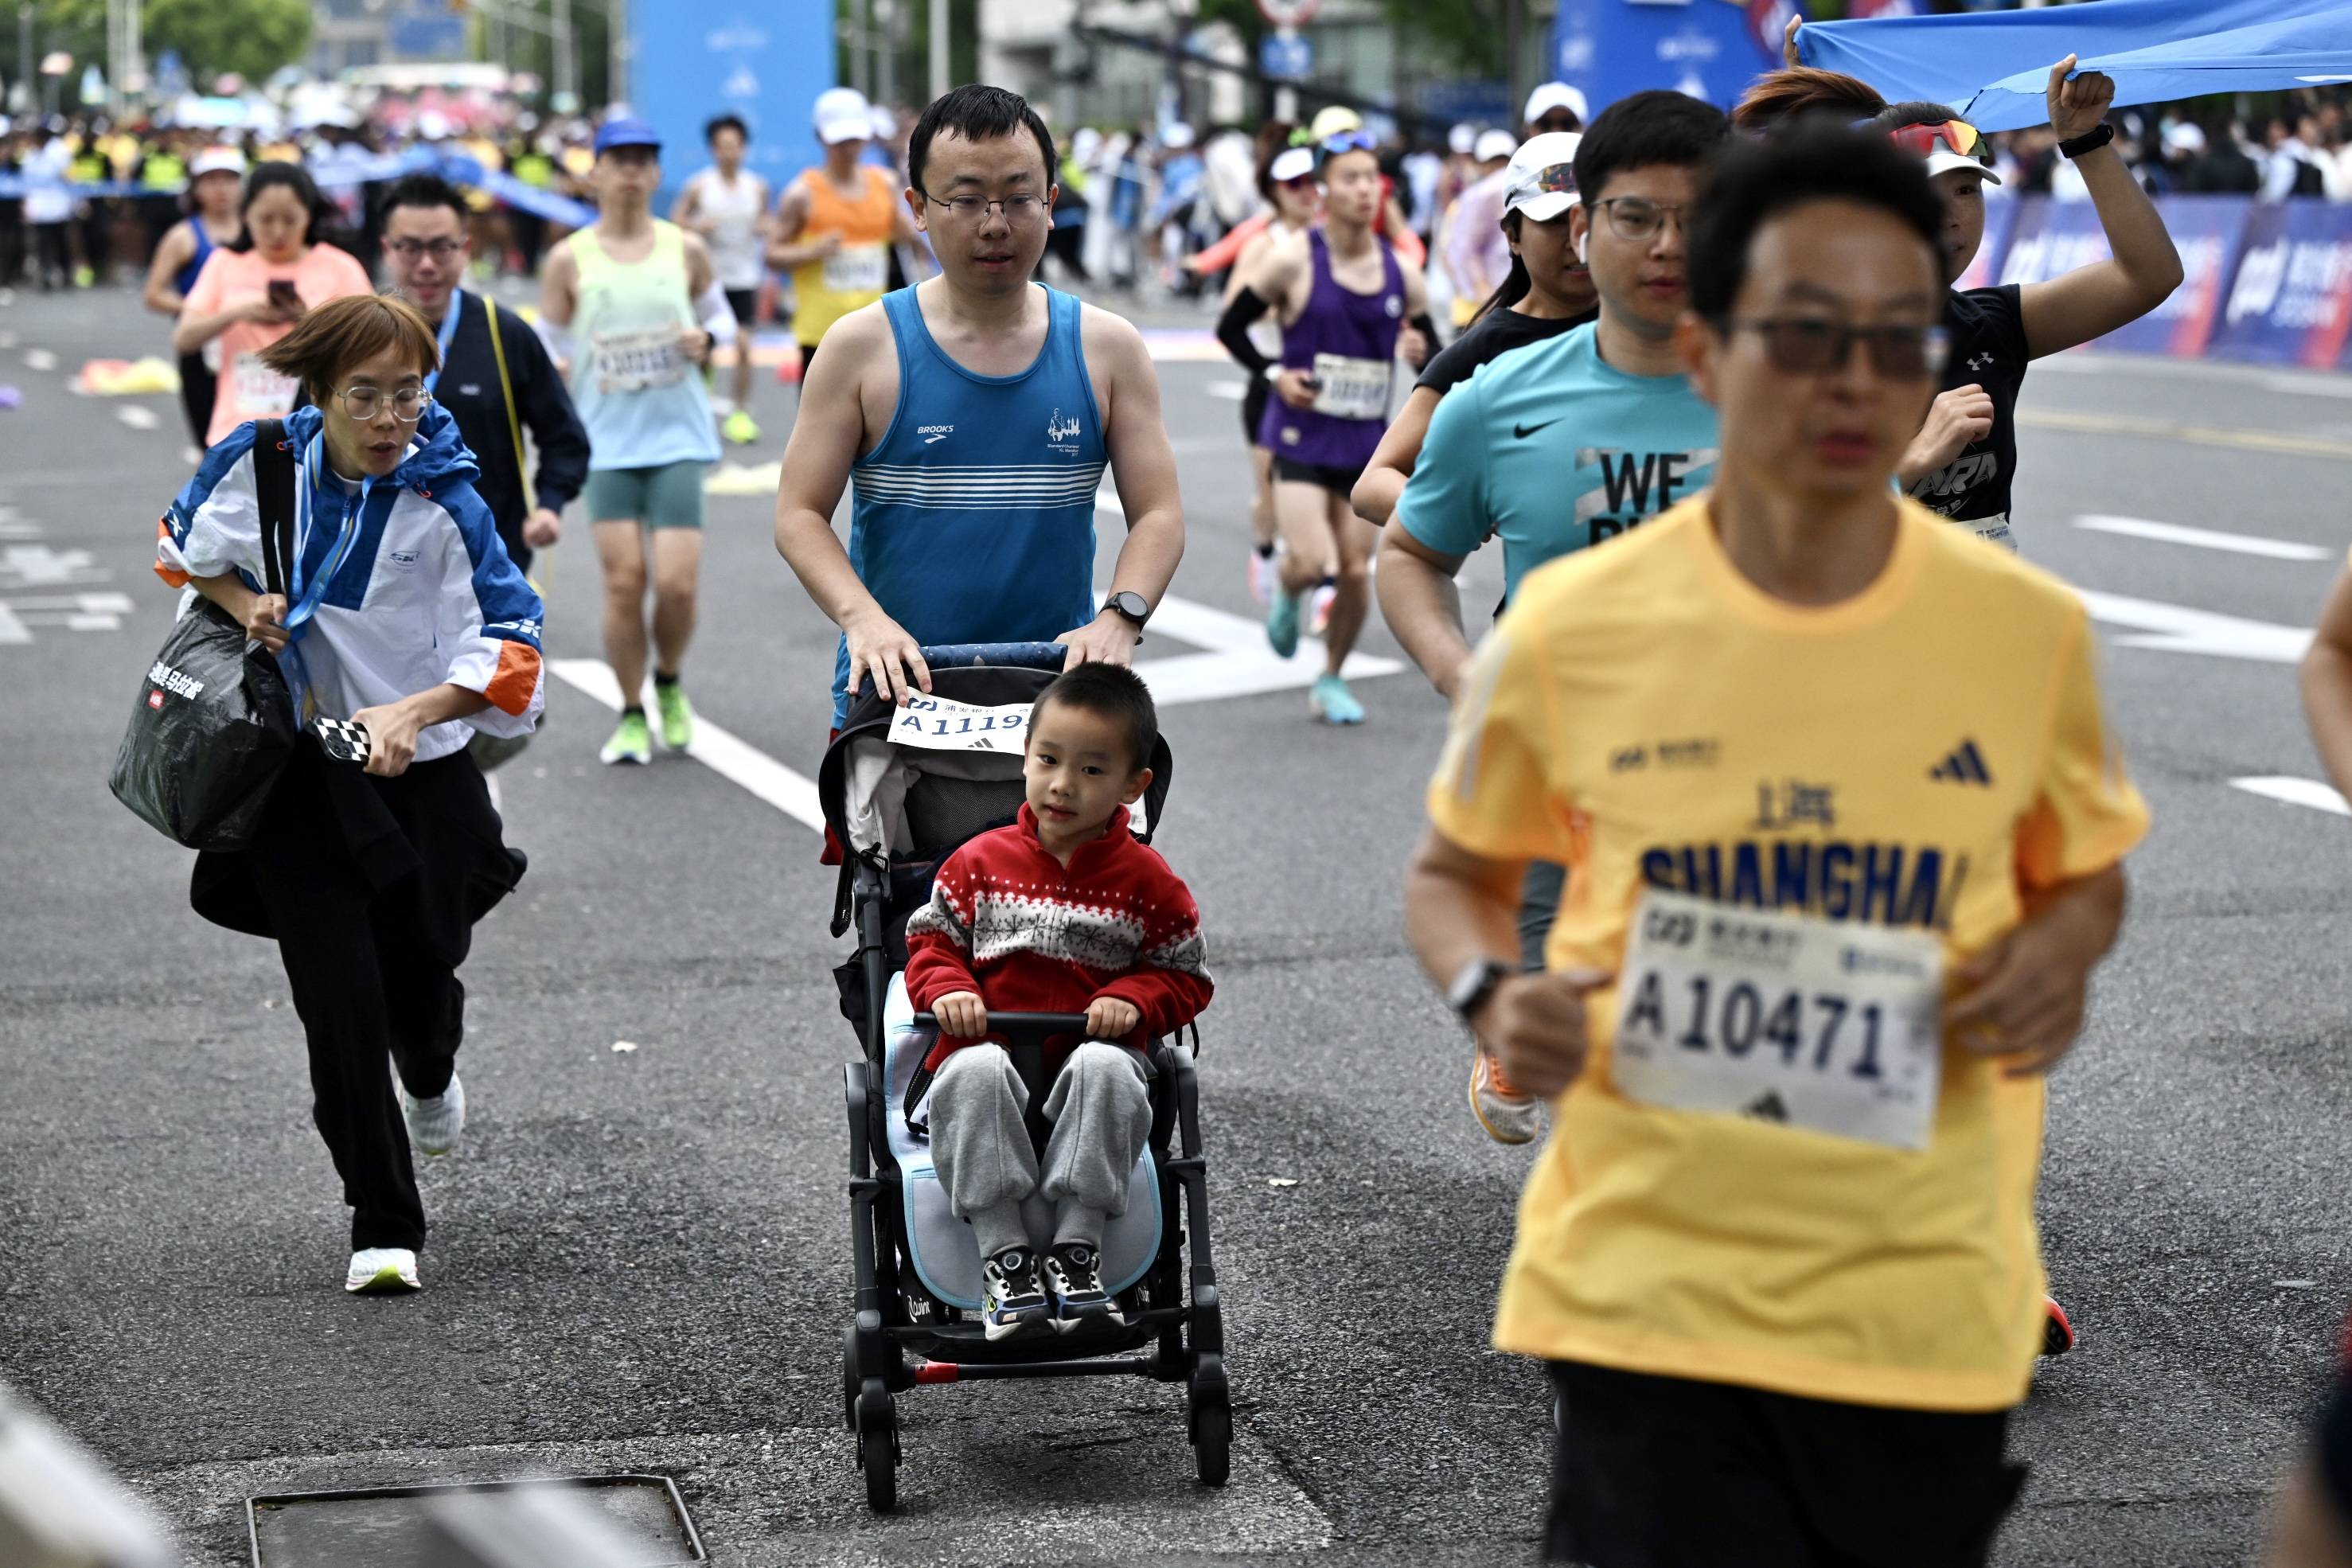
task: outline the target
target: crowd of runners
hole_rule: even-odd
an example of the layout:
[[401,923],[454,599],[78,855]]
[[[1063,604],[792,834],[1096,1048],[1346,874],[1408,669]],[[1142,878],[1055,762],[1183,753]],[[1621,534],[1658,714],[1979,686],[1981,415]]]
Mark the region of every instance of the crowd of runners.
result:
[[[1980,1564],[2018,1489],[2004,1431],[2042,1354],[2067,1349],[2074,1329],[2044,1291],[2033,1217],[2046,1073],[2069,1050],[2125,909],[2123,861],[2148,824],[2104,713],[2083,605],[2032,563],[2032,527],[2017,514],[2015,403],[2029,364],[2153,310],[2181,280],[2180,259],[2109,122],[2113,82],[2051,67],[2048,134],[2095,206],[2111,258],[2042,284],[1961,290],[2000,173],[1987,139],[1941,104],[1889,102],[1859,79],[1793,68],[1761,79],[1730,115],[1680,93],[1638,92],[1600,110],[1558,82],[1529,97],[1520,134],[1474,140],[1433,261],[1398,210],[1375,141],[1345,111],[1258,138],[1260,218],[1226,236],[1218,337],[1250,378],[1242,415],[1256,485],[1248,573],[1276,657],[1322,639],[1309,711],[1333,726],[1368,721],[1342,672],[1374,608],[1454,713],[1403,900],[1412,947],[1471,1035],[1470,1108],[1499,1142],[1538,1140],[1495,1332],[1500,1347],[1549,1363],[1559,1400],[1550,1556],[1596,1565]],[[1065,160],[1043,119],[1010,92],[963,87],[923,110],[897,174],[866,161],[871,110],[843,89],[813,106],[820,161],[780,192],[744,171],[745,125],[722,116],[667,219],[654,205],[677,152],[632,118],[596,130],[587,177],[597,217],[548,247],[533,321],[468,289],[469,195],[418,173],[376,204],[386,293],[320,234],[331,209],[301,168],[211,149],[189,159],[192,210],[160,238],[145,300],[169,315],[203,466],[163,520],[159,570],[300,660],[316,710],[371,732],[365,775],[291,771],[254,847],[199,864],[198,909],[279,942],[310,1046],[320,1125],[354,1211],[349,1289],[414,1290],[426,1225],[409,1156],[456,1144],[466,931],[520,873],[480,774],[541,711],[541,600],[525,574],[583,504],[602,574],[601,637],[624,704],[602,761],[635,764],[694,744],[684,673],[697,622],[706,475],[727,440],[758,440],[745,335],[773,271],[790,276],[800,386],[775,508],[777,549],[839,637],[833,723],[867,689],[904,702],[930,689],[926,647],[1059,641],[1071,667],[1129,664],[1184,553],[1178,473],[1144,337],[1124,318],[1041,284]],[[1031,839],[1072,877],[1083,838],[1122,836],[1138,772],[1033,751]],[[2315,731],[2339,780],[2352,784],[2352,589],[2338,588],[2305,676]],[[1089,1295],[1085,1258],[1007,1259],[991,1250],[990,1336]],[[937,1007],[943,1028],[980,1037],[995,969],[981,915],[941,896],[929,918],[971,962]],[[1117,1001],[1115,969],[1178,965],[1055,925],[1054,952]],[[1490,631],[1460,604],[1459,573],[1497,540],[1505,589]],[[1096,584],[1097,490],[1110,477],[1129,525],[1107,585]],[[1097,714],[1135,709],[1120,677],[1056,700]],[[291,572],[271,576],[273,487],[292,504]],[[2302,1497],[2316,1520],[2352,1500],[2325,1469]],[[1005,1233],[1002,1192],[958,1211]],[[1433,310],[1425,262],[1453,285]]]

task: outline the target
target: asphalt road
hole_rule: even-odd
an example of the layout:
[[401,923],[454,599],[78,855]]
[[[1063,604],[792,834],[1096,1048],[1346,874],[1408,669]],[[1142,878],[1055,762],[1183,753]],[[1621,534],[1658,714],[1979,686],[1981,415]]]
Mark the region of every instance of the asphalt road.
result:
[[[147,574],[153,520],[187,472],[174,402],[71,395],[83,360],[162,351],[166,329],[121,292],[0,307],[0,374],[25,400],[0,416],[0,1373],[115,1465],[169,1519],[195,1564],[245,1562],[245,1496],[361,1482],[630,1469],[677,1476],[717,1563],[1504,1563],[1533,1559],[1549,1434],[1538,1371],[1486,1349],[1487,1318],[1526,1155],[1489,1144],[1463,1105],[1464,1045],[1403,951],[1396,889],[1444,710],[1410,669],[1358,683],[1373,720],[1352,732],[1311,725],[1300,689],[1207,695],[1286,678],[1252,651],[1244,571],[1247,490],[1229,367],[1184,358],[1204,321],[1166,337],[1162,374],[1188,505],[1187,612],[1146,653],[1225,652],[1194,700],[1166,710],[1179,771],[1162,845],[1205,909],[1220,993],[1204,1023],[1204,1110],[1239,1415],[1232,1486],[1195,1486],[1174,1390],[1087,1383],[922,1389],[905,1398],[901,1515],[869,1519],[837,1415],[835,1369],[849,1288],[839,1066],[854,1047],[833,1003],[829,874],[788,790],[759,794],[697,760],[599,768],[606,713],[579,685],[551,683],[547,732],[504,776],[509,834],[533,858],[522,890],[480,931],[471,962],[466,1142],[423,1174],[435,1231],[419,1298],[346,1299],[343,1210],[309,1118],[300,1040],[272,948],[207,927],[185,908],[187,858],[107,797],[106,764],[173,600]],[[2162,1567],[2243,1562],[2294,1444],[2352,1285],[2347,909],[2352,833],[2338,816],[2238,788],[2242,777],[2316,779],[2289,664],[2352,532],[2352,385],[2332,379],[2074,357],[2031,379],[2017,528],[2027,552],[2100,594],[2109,697],[2158,826],[2133,862],[2134,910],[2083,1046],[2055,1081],[2043,1211],[2052,1270],[2083,1344],[2044,1370],[2015,1430],[2033,1476],[2000,1562]],[[772,552],[765,494],[712,500],[703,626],[687,677],[703,715],[783,769],[815,773],[833,636]],[[575,537],[548,575],[551,654],[597,658],[593,556]],[[2075,526],[2095,513],[2281,543],[2264,555]],[[763,386],[761,463],[777,458],[793,394]],[[1480,562],[1466,602],[1492,603],[1494,565]]]

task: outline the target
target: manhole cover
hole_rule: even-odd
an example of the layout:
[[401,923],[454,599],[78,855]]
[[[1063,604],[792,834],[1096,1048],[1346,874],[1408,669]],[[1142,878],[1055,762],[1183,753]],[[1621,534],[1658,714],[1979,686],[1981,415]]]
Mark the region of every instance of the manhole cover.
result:
[[619,1560],[629,1568],[698,1563],[707,1560],[683,1502],[668,1478],[652,1475],[617,1475],[272,1495],[250,1498],[247,1502],[255,1568],[447,1568],[449,1543],[433,1524],[429,1512],[437,1501],[465,1493],[490,1502],[499,1496],[557,1491],[583,1502],[627,1553]]

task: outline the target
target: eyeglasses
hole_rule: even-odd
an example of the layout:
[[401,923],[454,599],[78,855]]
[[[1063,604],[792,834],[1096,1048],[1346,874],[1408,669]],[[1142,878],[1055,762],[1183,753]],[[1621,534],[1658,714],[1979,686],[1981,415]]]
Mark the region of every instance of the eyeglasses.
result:
[[[337,394],[348,416],[356,422],[364,423],[375,418],[387,395],[376,388],[361,386],[346,389]],[[414,424],[420,420],[432,397],[419,388],[404,387],[389,395],[394,418],[403,423]]]
[[940,198],[925,192],[925,201],[943,206],[958,223],[982,222],[992,209],[1001,213],[1007,223],[1017,226],[1034,221],[1042,216],[1046,208],[1045,198],[1033,194],[1015,195],[994,200],[966,195]]
[[403,239],[389,241],[386,247],[393,253],[404,258],[413,259],[428,256],[436,260],[447,259],[466,248],[466,241],[460,239],[442,238],[430,241]]
[[1941,122],[1904,126],[1891,131],[1890,137],[1898,145],[1925,158],[1940,145],[1961,156],[1990,164],[1990,152],[1978,129],[1965,121],[1956,119]]
[[1606,213],[1612,229],[1619,237],[1631,241],[1645,241],[1655,236],[1670,215],[1678,226],[1685,226],[1683,204],[1663,204],[1638,197],[1609,198],[1594,204]]
[[1755,332],[1764,340],[1768,357],[1774,369],[1790,375],[1816,375],[1839,371],[1849,363],[1855,344],[1864,344],[1876,374],[1889,380],[1917,380],[1940,374],[1947,358],[1949,334],[1940,326],[1904,324],[1858,327],[1821,317],[1730,320],[1729,328]]

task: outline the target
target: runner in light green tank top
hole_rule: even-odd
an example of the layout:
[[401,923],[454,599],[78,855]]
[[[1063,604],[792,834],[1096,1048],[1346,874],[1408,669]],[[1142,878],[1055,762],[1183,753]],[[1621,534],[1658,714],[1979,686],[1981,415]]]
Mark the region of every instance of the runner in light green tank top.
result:
[[602,761],[650,763],[653,741],[641,700],[648,641],[645,601],[650,577],[655,686],[664,746],[681,752],[692,742],[692,712],[677,678],[696,619],[704,469],[719,457],[719,443],[698,366],[736,330],[702,239],[651,216],[649,202],[660,181],[657,141],[649,126],[625,120],[610,122],[599,132],[592,180],[601,212],[596,224],[568,237],[550,253],[543,281],[542,318],[554,331],[592,449],[586,500],[605,583],[604,642],[625,706]]

